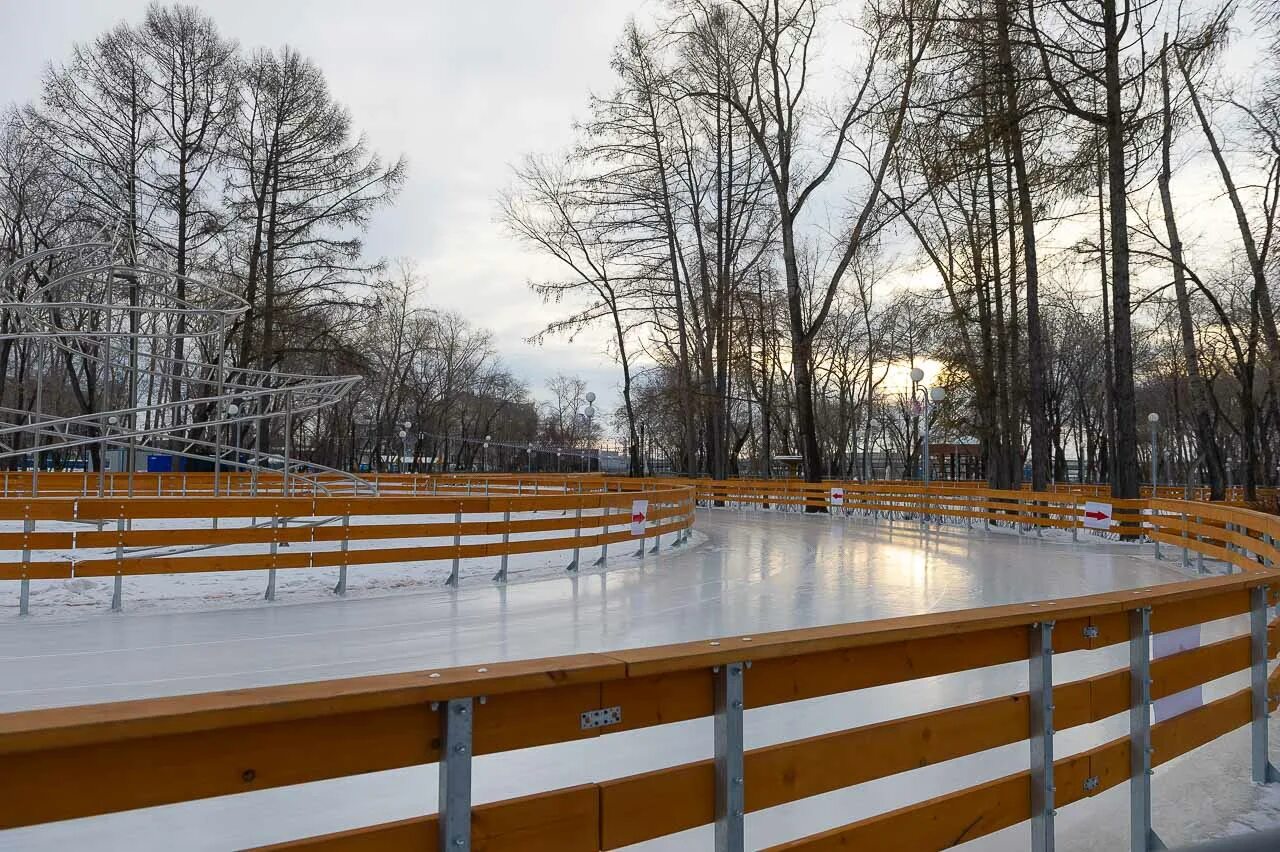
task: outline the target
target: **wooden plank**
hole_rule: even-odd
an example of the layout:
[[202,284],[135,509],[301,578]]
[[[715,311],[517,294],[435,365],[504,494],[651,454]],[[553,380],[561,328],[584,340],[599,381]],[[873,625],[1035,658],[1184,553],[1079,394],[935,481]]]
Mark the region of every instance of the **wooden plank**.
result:
[[438,757],[438,714],[423,704],[243,726],[230,730],[210,730],[0,755],[0,829],[192,800],[433,762]]
[[[749,751],[745,759],[747,811],[752,812],[1025,739],[1027,735],[1028,700],[1025,693],[884,722]],[[617,848],[701,825],[714,821],[714,763],[707,760],[602,783],[601,839],[604,849]]]
[[[598,793],[594,784],[474,806],[472,812],[472,849],[481,852],[592,852],[597,851]],[[300,849],[315,852],[398,852],[409,849],[433,852],[439,849],[438,818],[435,814],[262,847],[256,852],[293,852]]]
[[1026,659],[1029,647],[1026,628],[1012,627],[974,633],[960,643],[948,635],[756,661],[744,676],[744,695],[747,708],[752,708],[859,689]]
[[12,580],[29,579],[70,579],[73,575],[71,562],[47,561],[26,563],[16,562],[0,563],[0,579]]
[[317,681],[285,685],[0,714],[0,755],[166,736],[215,729],[234,729],[244,726],[421,704],[455,698],[485,695],[492,702],[496,696],[519,692],[536,693],[549,688],[599,682],[622,677],[625,669],[619,662],[600,655],[574,655],[561,657],[403,673]]

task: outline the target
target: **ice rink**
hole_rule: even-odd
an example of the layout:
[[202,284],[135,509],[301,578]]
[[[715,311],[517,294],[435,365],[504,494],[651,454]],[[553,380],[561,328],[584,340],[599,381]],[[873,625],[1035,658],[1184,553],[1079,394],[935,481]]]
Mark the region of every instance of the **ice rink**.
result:
[[[617,569],[497,585],[472,578],[457,592],[442,587],[370,597],[164,613],[86,613],[74,619],[5,619],[0,625],[0,708],[5,711],[595,651],[1143,587],[1188,578],[1177,558],[1157,563],[1148,547],[1099,541],[956,527],[924,531],[914,522],[700,510],[695,543],[636,560],[619,557]],[[0,849],[230,849],[434,812],[435,767],[414,768],[0,833]],[[710,757],[711,721],[701,720],[477,759],[474,798],[479,803]],[[751,711],[745,717],[748,748],[1025,690],[1026,665],[1002,666]],[[748,840],[752,848],[807,834],[1025,768],[1027,745],[1020,743],[747,816]],[[1244,729],[1156,771],[1155,822],[1173,843],[1220,832],[1238,818],[1268,819],[1272,792],[1248,783],[1248,732]],[[1058,835],[1060,849],[1114,849],[1126,844],[1128,794],[1124,785],[1063,810]],[[1127,648],[1056,657],[1055,681],[1072,680],[1126,664]],[[1127,732],[1124,716],[1061,733],[1057,750],[1063,756]],[[710,849],[710,827],[645,844],[646,849]],[[974,849],[1019,850],[1027,847],[1023,825],[974,842]],[[1206,631],[1205,642],[1244,628],[1228,621]],[[1207,699],[1244,683],[1229,677],[1205,690]],[[424,567],[444,577],[448,566]]]

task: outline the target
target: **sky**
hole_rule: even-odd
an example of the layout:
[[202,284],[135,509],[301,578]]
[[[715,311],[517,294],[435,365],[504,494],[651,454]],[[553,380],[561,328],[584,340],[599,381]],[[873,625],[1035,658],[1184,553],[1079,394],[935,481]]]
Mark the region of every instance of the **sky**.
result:
[[[196,4],[214,18],[222,32],[246,48],[292,46],[322,67],[336,99],[347,106],[374,148],[388,158],[404,155],[410,164],[408,181],[395,205],[377,214],[365,238],[368,258],[412,258],[428,281],[424,302],[432,308],[455,311],[491,331],[508,367],[543,397],[545,380],[559,371],[583,376],[609,411],[616,403],[620,371],[603,350],[603,334],[581,334],[574,343],[554,339],[538,346],[524,342],[557,314],[526,287],[528,280],[548,271],[545,263],[508,238],[496,220],[496,197],[509,180],[510,167],[528,153],[560,151],[572,143],[574,119],[584,118],[590,91],[609,87],[611,49],[629,17],[654,8],[652,0],[537,0],[533,3],[484,0],[204,0]],[[0,105],[35,99],[46,64],[68,57],[73,43],[88,41],[120,21],[140,22],[147,0],[0,0],[0,29],[9,34],[0,57]]]
[[[246,48],[292,46],[321,65],[336,98],[348,107],[373,147],[388,158],[407,157],[410,177],[395,205],[376,214],[365,239],[368,258],[410,258],[427,280],[425,306],[460,313],[491,332],[507,366],[540,398],[546,398],[545,380],[559,372],[580,375],[599,396],[598,409],[608,413],[620,406],[620,370],[605,350],[605,329],[536,344],[525,342],[559,313],[529,290],[527,281],[555,274],[550,262],[519,246],[497,222],[497,196],[510,180],[510,168],[527,154],[560,152],[573,142],[575,121],[586,117],[589,94],[611,86],[610,54],[629,16],[645,19],[662,10],[661,0],[315,0],[202,0],[198,5],[215,19],[223,33]],[[0,0],[0,28],[9,35],[0,57],[0,105],[36,98],[46,63],[67,57],[74,42],[86,42],[121,20],[141,21],[147,0]],[[1184,240],[1199,252],[1230,244],[1222,239],[1230,221],[1211,162],[1201,154],[1175,177],[1175,194],[1185,211]],[[1245,89],[1256,72],[1256,51],[1243,31],[1224,61]],[[1092,232],[1091,219],[1047,230],[1041,236],[1046,248],[1070,246]],[[933,277],[929,268],[907,263],[892,272],[887,287],[928,284]],[[897,240],[894,253],[913,253],[909,240]],[[839,54],[845,42],[837,36],[826,47]]]

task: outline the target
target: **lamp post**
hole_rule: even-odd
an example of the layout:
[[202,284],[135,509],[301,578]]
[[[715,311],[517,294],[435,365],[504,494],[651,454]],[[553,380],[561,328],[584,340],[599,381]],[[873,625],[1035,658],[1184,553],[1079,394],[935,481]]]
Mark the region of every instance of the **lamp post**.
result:
[[1157,439],[1158,423],[1159,425],[1159,414],[1153,411],[1148,416],[1148,420],[1150,427],[1151,455],[1151,470],[1152,490],[1151,494],[1152,498],[1156,497],[1157,478],[1158,472]]
[[922,384],[924,376],[923,370],[917,367],[911,370],[912,381],[923,393],[923,414],[922,443],[923,447],[922,470],[922,484],[927,488],[930,482],[930,440],[931,436],[930,415],[930,404],[942,402],[947,397],[945,388],[938,387],[928,388]]
[[487,455],[489,450],[491,439],[491,435],[486,434],[482,446],[482,472],[488,473],[488,466]]
[[[400,471],[402,473],[406,472],[406,468],[412,468],[412,458],[410,454],[410,448],[409,435],[413,424],[409,421],[404,421],[401,425],[403,427],[399,434],[402,440],[403,448],[403,453]],[[403,460],[406,458],[410,459],[407,463]],[[408,472],[413,472],[409,469]]]
[[561,462],[562,452],[557,449],[556,456],[556,472],[559,473],[561,472]]
[[533,472],[533,452],[534,448],[532,442],[529,442],[527,446],[527,461],[528,471],[531,475]]
[[[583,412],[586,418],[587,424],[588,455],[587,468],[587,472],[591,472],[591,460],[593,453],[594,444],[593,429],[593,419],[596,412],[593,405],[597,397],[595,393],[588,391],[585,396],[587,404]],[[599,467],[597,462],[596,467]]]

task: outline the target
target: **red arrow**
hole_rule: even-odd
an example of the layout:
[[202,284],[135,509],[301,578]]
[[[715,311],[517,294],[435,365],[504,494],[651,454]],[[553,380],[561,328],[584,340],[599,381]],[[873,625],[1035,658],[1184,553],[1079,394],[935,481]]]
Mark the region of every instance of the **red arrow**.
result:
[[643,523],[645,519],[645,514],[637,512],[633,514],[631,519],[633,523]]
[[1098,511],[1085,511],[1085,517],[1087,518],[1097,520],[1102,520],[1110,518],[1108,514]]

